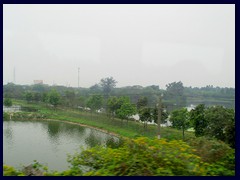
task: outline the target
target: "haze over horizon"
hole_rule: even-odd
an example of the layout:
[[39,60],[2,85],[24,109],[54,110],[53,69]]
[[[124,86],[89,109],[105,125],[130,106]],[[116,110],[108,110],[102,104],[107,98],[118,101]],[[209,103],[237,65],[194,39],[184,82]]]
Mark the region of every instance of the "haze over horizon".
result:
[[43,84],[54,84],[74,87],[78,87],[78,68],[80,68],[79,81],[79,87],[89,87],[100,82],[101,78],[112,77],[118,82],[116,87],[139,85],[143,86],[158,85],[163,90],[168,83],[176,81],[182,81],[184,86],[201,87],[208,85],[223,87],[235,87],[235,5],[231,4],[184,5],[150,4],[124,4],[118,5],[92,4],[84,4],[72,5],[68,4],[56,5],[47,5],[3,4],[3,84],[14,81],[14,68],[15,70],[15,83],[31,85],[34,80],[43,80]]

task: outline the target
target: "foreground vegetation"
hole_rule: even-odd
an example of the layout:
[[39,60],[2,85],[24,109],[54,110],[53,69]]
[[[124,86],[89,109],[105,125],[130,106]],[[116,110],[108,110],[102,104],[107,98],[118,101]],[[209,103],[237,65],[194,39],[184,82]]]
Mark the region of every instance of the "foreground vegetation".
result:
[[[75,154],[69,157],[70,169],[62,172],[51,172],[37,162],[33,163],[33,168],[44,175],[53,176],[71,176],[76,175],[83,176],[90,175],[94,176],[99,175],[103,176],[120,175],[129,175],[127,176],[140,175],[146,176],[155,175],[161,175],[165,176],[174,175],[229,175],[231,176],[235,174],[235,151],[226,144],[221,141],[216,140],[205,137],[195,137],[193,132],[186,132],[184,141],[182,141],[181,131],[171,128],[161,128],[161,140],[156,140],[157,128],[153,125],[149,125],[147,129],[140,123],[131,120],[127,123],[123,123],[121,119],[109,117],[105,114],[81,111],[77,109],[62,107],[50,107],[43,103],[29,103],[19,100],[14,100],[13,104],[24,106],[25,112],[17,112],[13,114],[12,119],[53,119],[79,123],[92,126],[115,133],[124,138],[124,143],[115,146],[111,145],[107,147],[95,147],[90,149],[86,149],[80,153]],[[17,170],[10,166],[4,165],[4,176],[13,175],[29,175],[23,170]],[[9,114],[4,113],[4,119],[9,119]]]
[[[37,162],[32,165],[35,172],[41,172],[41,175],[50,176],[173,176],[177,175],[186,176],[232,176],[235,174],[234,157],[234,152],[230,149],[223,153],[219,157],[220,151],[217,154],[211,153],[211,159],[207,161],[196,153],[196,149],[181,140],[176,140],[168,141],[165,139],[157,140],[159,139],[150,139],[146,137],[141,137],[134,139],[126,139],[123,144],[117,146],[110,146],[106,147],[98,146],[88,149],[76,154],[69,156],[68,160],[71,165],[69,170],[60,172],[54,171],[48,171],[48,169]],[[21,176],[27,175],[25,170],[17,170],[10,166],[4,165],[4,176],[12,175]],[[227,148],[223,146],[216,149],[212,149],[213,152],[214,150]],[[215,143],[215,145],[221,145]]]

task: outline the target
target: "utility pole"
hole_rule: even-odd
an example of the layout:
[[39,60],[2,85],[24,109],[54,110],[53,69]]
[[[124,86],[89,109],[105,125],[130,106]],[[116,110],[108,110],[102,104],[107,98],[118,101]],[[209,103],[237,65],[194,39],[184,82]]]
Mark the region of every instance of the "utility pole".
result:
[[159,97],[158,108],[158,139],[162,138],[161,137],[160,135],[160,131],[161,117],[161,107],[162,109],[161,105],[162,106],[161,102],[162,104],[161,100],[162,96],[161,98],[161,94]]
[[80,68],[78,66],[78,89],[79,87],[79,74]]

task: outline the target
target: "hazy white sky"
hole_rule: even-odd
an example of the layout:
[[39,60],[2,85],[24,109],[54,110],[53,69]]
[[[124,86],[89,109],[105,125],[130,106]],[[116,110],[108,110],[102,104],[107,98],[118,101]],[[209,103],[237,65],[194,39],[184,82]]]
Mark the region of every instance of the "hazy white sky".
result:
[[117,87],[132,85],[158,85],[163,89],[167,83],[175,81],[182,81],[185,86],[195,86],[199,87],[210,85],[225,87],[235,87],[235,4],[213,5],[168,5],[162,4],[148,5],[144,4],[134,5],[106,5],[102,4],[94,5],[64,5],[9,5],[3,4],[3,84],[14,81],[14,67],[16,84],[33,84],[33,80],[42,80],[47,84],[68,85],[78,87],[78,66],[80,70],[80,87],[89,87],[99,82],[101,78],[112,77],[118,81]]

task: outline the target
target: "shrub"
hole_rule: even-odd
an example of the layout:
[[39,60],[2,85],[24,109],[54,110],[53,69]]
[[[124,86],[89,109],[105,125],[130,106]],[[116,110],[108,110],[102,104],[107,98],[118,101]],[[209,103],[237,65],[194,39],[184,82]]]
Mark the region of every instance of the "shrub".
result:
[[233,175],[234,171],[227,170],[221,163],[216,164],[212,164],[202,161],[200,157],[193,153],[196,151],[184,142],[175,140],[167,142],[164,138],[160,140],[156,139],[151,140],[145,137],[141,137],[134,140],[127,140],[124,145],[116,149],[110,148],[111,147],[106,148],[99,146],[85,150],[80,153],[77,153],[69,158],[69,162],[71,163],[71,169],[81,169],[85,166],[85,171],[82,175],[95,176],[137,176],[135,175],[144,176],[157,176],[190,175],[228,175]]

